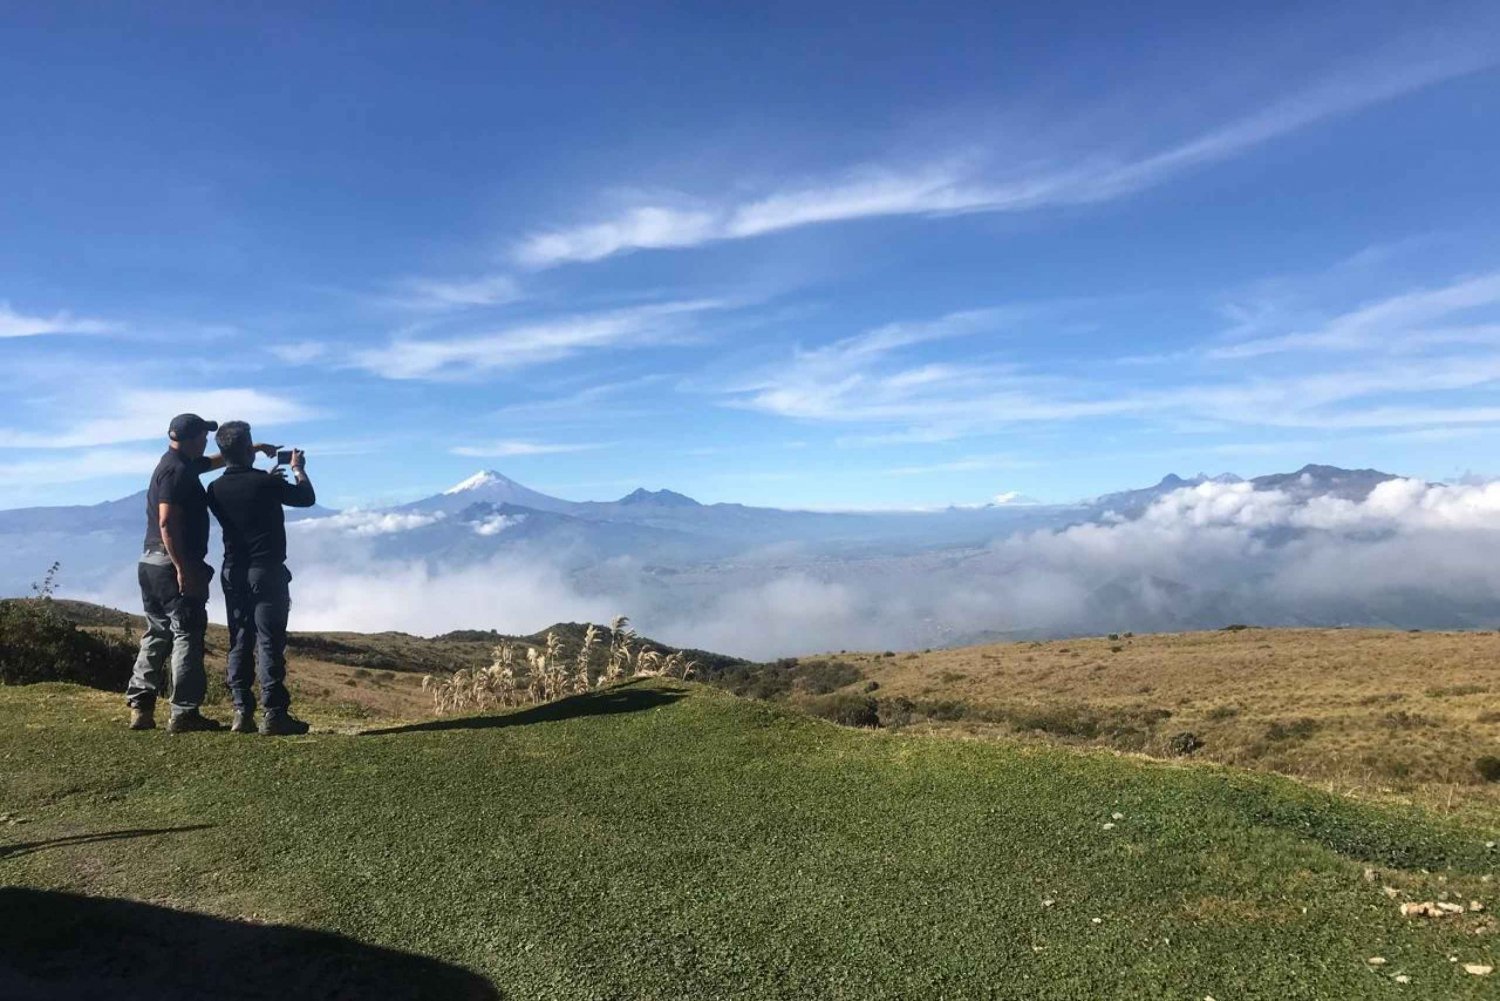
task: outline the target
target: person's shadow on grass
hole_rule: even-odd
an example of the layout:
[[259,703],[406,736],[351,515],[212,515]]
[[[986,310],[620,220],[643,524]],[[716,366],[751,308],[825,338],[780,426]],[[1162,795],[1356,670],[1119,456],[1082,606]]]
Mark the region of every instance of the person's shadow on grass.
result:
[[0,861],[56,847],[61,847],[203,830],[216,826],[211,824],[197,824],[169,828],[147,829],[135,829],[64,836],[41,841],[5,844],[0,844]]
[[482,729],[516,726],[565,720],[573,718],[643,711],[668,705],[688,695],[687,689],[656,686],[644,687],[628,682],[606,690],[571,696],[563,699],[500,715],[468,716],[362,731],[360,736],[373,736],[417,732]]
[[227,920],[130,900],[87,897],[62,892],[0,887],[0,997],[52,1001],[105,997],[117,1001],[199,1001],[204,998],[245,999],[282,998],[495,1001],[502,995],[487,979],[465,968],[435,959],[366,944],[335,934],[294,927]]

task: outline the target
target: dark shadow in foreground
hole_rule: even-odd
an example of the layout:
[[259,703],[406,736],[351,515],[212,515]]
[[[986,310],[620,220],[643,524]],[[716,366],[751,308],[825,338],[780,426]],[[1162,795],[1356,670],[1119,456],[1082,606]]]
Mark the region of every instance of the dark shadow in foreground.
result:
[[254,999],[457,999],[461,1001],[491,1001],[502,997],[491,983],[469,970],[437,960],[360,943],[339,935],[282,925],[263,925],[215,918],[144,903],[21,888],[0,888],[0,997],[56,1001],[90,998],[166,1001],[211,998]]
[[416,732],[497,728],[563,720],[579,717],[642,711],[670,704],[687,696],[687,690],[678,688],[640,687],[629,682],[607,690],[574,696],[498,716],[461,717],[408,725],[363,731],[361,736],[369,736]]
[[149,829],[136,829],[65,836],[47,840],[26,843],[0,844],[0,860],[21,856],[51,848],[72,846],[209,829],[215,826],[211,824],[198,824],[171,828]]

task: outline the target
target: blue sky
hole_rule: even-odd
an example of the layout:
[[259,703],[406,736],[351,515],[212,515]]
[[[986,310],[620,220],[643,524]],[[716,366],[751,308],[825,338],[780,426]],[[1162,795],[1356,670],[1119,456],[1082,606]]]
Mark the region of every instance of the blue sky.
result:
[[974,5],[768,4],[723,11],[637,3],[589,12],[560,5],[321,5],[316,16],[289,5],[55,5],[0,4],[0,408],[0,506],[100,502],[141,488],[173,412],[250,420],[267,438],[306,446],[322,499],[335,506],[384,504],[430,494],[485,466],[569,499],[614,498],[639,485],[676,488],[706,501],[845,508],[978,504],[1005,492],[1061,501],[1202,470],[1257,474],[1323,461],[1437,479],[1492,472],[1500,392],[1500,17],[1484,5]]

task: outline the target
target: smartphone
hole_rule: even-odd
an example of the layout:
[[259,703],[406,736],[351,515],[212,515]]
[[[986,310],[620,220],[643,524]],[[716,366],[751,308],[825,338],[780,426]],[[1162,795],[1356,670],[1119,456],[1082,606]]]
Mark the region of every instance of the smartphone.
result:
[[278,465],[287,466],[291,464],[293,456],[293,449],[278,449],[276,460]]

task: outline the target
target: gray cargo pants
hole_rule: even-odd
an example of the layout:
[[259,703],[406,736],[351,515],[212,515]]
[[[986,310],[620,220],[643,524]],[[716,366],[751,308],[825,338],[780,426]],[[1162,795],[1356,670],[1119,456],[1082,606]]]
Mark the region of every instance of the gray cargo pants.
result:
[[[137,708],[151,708],[162,691],[167,661],[170,657],[172,715],[197,710],[205,697],[207,684],[204,663],[204,638],[206,627],[206,601],[185,597],[179,590],[175,568],[166,554],[146,553],[138,563],[138,574],[147,626],[127,690],[127,704]],[[211,575],[211,567],[204,571]]]

